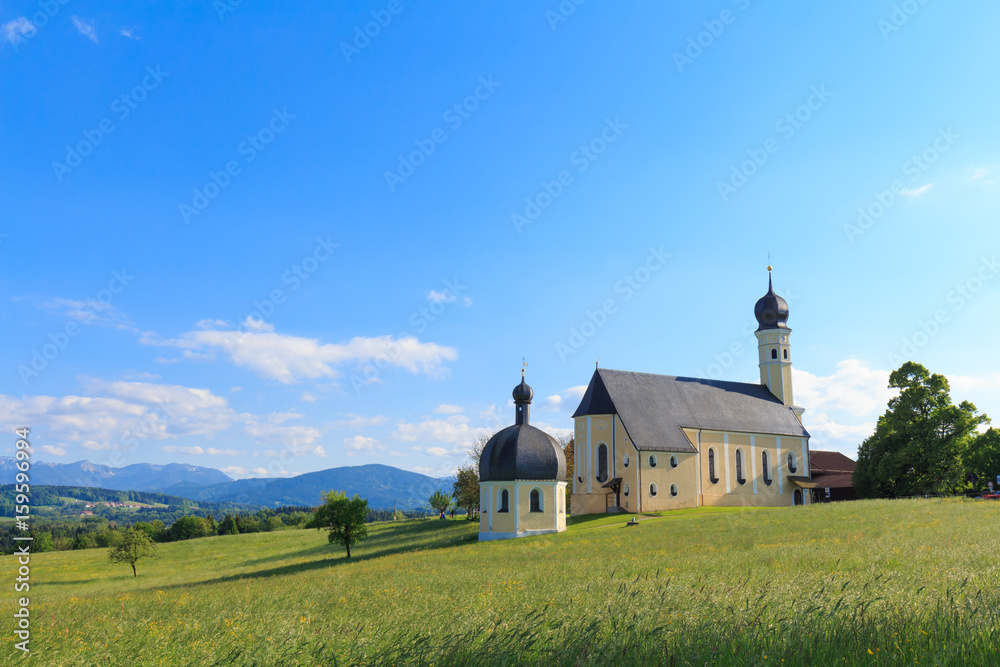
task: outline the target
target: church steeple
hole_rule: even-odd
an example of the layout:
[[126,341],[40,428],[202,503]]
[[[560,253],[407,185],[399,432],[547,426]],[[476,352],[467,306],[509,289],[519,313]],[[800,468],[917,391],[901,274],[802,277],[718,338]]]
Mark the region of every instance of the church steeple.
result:
[[799,419],[804,410],[794,406],[792,386],[792,364],[789,338],[792,331],[786,324],[789,314],[788,303],[774,292],[771,274],[772,267],[768,265],[769,279],[768,292],[756,303],[754,311],[759,326],[755,333],[758,343],[761,384],[766,385],[773,395],[785,405],[792,407]]
[[512,395],[515,405],[515,425],[529,424],[529,418],[530,406],[533,396],[533,391],[530,386],[526,384],[524,377],[524,370],[522,367],[522,379],[520,384],[514,388]]

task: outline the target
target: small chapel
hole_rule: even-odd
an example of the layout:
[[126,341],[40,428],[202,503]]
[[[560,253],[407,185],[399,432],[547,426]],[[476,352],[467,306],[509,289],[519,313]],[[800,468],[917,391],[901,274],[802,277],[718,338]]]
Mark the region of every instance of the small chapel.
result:
[[774,292],[769,270],[769,289],[755,304],[760,376],[760,384],[680,377],[597,368],[573,416],[575,437],[571,506],[574,515],[610,512],[640,512],[708,506],[788,506],[809,504],[809,490],[817,486],[810,478],[809,434],[800,421],[804,410],[794,404],[788,303]]
[[514,388],[512,395],[515,407],[515,423],[493,435],[483,449],[480,459],[480,524],[479,541],[486,541],[560,532],[566,530],[566,498],[567,478],[566,459],[562,448],[552,436],[529,424],[530,408],[534,391],[525,383],[523,368],[521,383]]

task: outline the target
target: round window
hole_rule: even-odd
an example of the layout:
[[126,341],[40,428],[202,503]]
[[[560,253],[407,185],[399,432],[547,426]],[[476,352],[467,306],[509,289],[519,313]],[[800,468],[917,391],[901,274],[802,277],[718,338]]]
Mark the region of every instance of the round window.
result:
[[649,466],[655,468],[657,464],[657,457],[654,455],[650,455],[649,458]]
[[650,486],[650,491],[649,491],[651,496],[656,496],[657,494],[657,485],[653,482]]
[[625,454],[623,458],[623,463],[624,467],[628,468],[630,461],[629,454]]
[[624,486],[623,492],[625,496],[628,496],[630,492],[628,483],[625,483]]
[[676,468],[678,465],[678,457],[676,456],[671,456],[669,460],[671,468]]
[[677,484],[671,484],[670,491],[671,496],[676,497],[678,494],[678,489]]

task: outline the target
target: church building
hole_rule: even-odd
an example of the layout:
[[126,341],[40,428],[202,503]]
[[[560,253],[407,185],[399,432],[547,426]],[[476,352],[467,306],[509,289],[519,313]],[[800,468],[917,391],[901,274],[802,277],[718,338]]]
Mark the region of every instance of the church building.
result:
[[522,369],[522,381],[512,392],[515,408],[515,424],[499,431],[491,437],[482,451],[479,464],[480,476],[480,541],[506,539],[564,531],[566,527],[566,500],[567,472],[564,452],[555,439],[543,431],[529,424],[530,408],[534,392],[525,382]]
[[774,293],[769,274],[769,291],[755,305],[760,375],[760,384],[669,376],[597,368],[573,417],[575,439],[571,507],[574,515],[613,511],[638,512],[709,506],[786,506],[808,504],[810,494],[804,490],[817,486],[810,479],[809,434],[800,422],[804,410],[793,403],[788,302]]

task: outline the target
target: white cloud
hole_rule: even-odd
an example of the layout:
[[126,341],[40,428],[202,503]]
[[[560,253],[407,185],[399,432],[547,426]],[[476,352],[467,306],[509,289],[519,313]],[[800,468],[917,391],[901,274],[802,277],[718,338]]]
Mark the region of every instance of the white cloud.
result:
[[126,331],[138,332],[132,321],[111,304],[92,299],[80,300],[61,298],[52,298],[42,303],[40,307],[47,310],[59,312],[68,318],[83,324],[107,326]]
[[14,44],[21,42],[23,37],[31,37],[36,31],[34,24],[25,17],[19,16],[13,20],[4,24],[1,29],[4,39],[8,42]]
[[120,30],[119,34],[127,38],[136,40],[140,40],[142,38],[135,35],[134,28],[122,27]]
[[541,407],[546,410],[574,409],[582,398],[587,388],[587,385],[579,385],[569,388],[562,392],[548,397],[542,402]]
[[183,453],[193,455],[201,455],[205,453],[205,450],[199,446],[181,446],[170,445],[161,447],[164,452],[173,453]]
[[322,343],[318,340],[274,333],[272,325],[248,317],[239,330],[202,329],[185,333],[175,339],[163,340],[152,333],[145,333],[140,341],[144,344],[182,349],[185,355],[224,353],[238,366],[250,368],[262,376],[287,384],[301,380],[338,376],[336,366],[347,364],[384,366],[389,365],[406,369],[413,373],[441,376],[446,374],[443,362],[457,360],[457,352],[454,348],[430,343],[423,343],[411,336],[396,338],[391,336],[369,337],[356,337],[345,343],[336,344]]
[[443,414],[452,415],[461,413],[464,410],[461,406],[449,404],[441,404],[434,409],[435,414]]
[[992,179],[986,178],[991,174],[988,169],[981,167],[975,168],[970,166],[969,171],[971,171],[970,180],[977,181],[981,180],[986,183],[993,183]]
[[428,419],[418,422],[399,421],[391,438],[404,442],[415,442],[451,444],[456,447],[455,452],[462,453],[478,436],[488,432],[484,428],[471,426],[467,417],[460,415],[455,415],[442,419]]
[[98,43],[98,39],[96,35],[94,21],[89,19],[83,19],[74,15],[72,18],[73,23],[79,33],[96,43]]
[[385,416],[379,415],[369,417],[359,415],[352,413],[348,413],[344,415],[345,419],[332,422],[328,425],[335,428],[341,428],[358,429],[383,424],[387,419]]
[[924,194],[933,188],[933,183],[929,183],[927,184],[915,189],[905,188],[899,192],[900,194],[907,197],[916,198]]
[[428,294],[427,299],[432,303],[453,303],[459,301],[467,307],[472,305],[472,300],[466,296],[458,297],[448,288],[440,292],[432,289]]
[[357,435],[349,438],[344,438],[345,445],[350,449],[356,451],[371,451],[377,449],[385,449],[385,447],[380,445],[376,439],[360,435]]
[[[47,439],[64,451],[68,445],[76,445],[88,451],[134,450],[153,442],[174,440],[194,436],[211,438],[223,432],[240,427],[260,444],[284,447],[284,454],[326,456],[325,450],[317,441],[323,433],[318,427],[291,422],[301,419],[303,415],[293,412],[277,412],[265,416],[235,412],[225,399],[208,390],[174,385],[122,381],[110,382],[91,380],[85,382],[88,395],[14,397],[0,394],[0,425],[12,429],[24,422],[40,425]],[[246,452],[235,449],[165,443],[163,451],[191,455],[246,456]]]
[[66,450],[64,448],[46,444],[41,446],[40,448],[42,452],[56,456],[66,456]]
[[837,363],[837,369],[833,375],[821,377],[793,367],[793,387],[796,403],[811,411],[843,410],[854,416],[864,416],[883,411],[888,401],[897,392],[888,388],[889,370],[870,369],[857,359],[847,359]]
[[303,392],[300,398],[301,401],[306,402],[312,403],[317,401],[317,397],[309,392]]

